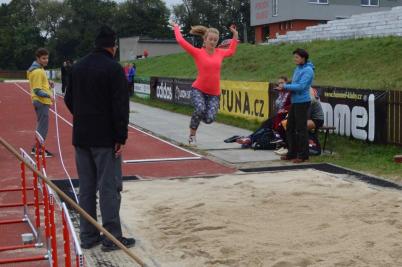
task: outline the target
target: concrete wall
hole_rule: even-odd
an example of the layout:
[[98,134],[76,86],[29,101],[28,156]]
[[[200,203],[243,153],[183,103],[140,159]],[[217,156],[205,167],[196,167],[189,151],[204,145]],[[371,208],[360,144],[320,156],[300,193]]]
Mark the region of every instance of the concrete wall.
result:
[[173,54],[183,52],[182,48],[178,45],[176,41],[168,40],[144,40],[137,36],[138,37],[122,38],[119,39],[119,53],[120,51],[119,57],[120,61],[135,60],[137,55],[143,55],[145,48],[148,52],[150,57]]
[[329,4],[313,4],[306,0],[278,0],[278,15],[273,17],[272,6],[272,0],[251,0],[250,4],[251,12],[251,26],[268,24],[291,20],[319,20],[326,21],[333,20],[337,18],[347,18],[355,14],[359,14],[371,12],[375,12],[388,10],[396,6],[402,6],[402,0],[380,0],[380,7],[369,7],[361,6],[361,0],[329,0]]

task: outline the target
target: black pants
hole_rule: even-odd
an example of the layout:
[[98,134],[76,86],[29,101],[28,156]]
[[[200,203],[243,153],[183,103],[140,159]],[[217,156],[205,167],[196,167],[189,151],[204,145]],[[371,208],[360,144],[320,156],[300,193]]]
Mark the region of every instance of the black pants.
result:
[[292,104],[289,112],[286,133],[288,145],[288,152],[287,156],[291,158],[308,159],[309,157],[308,131],[307,124],[309,111],[311,102],[307,102],[305,103],[298,103]]
[[67,82],[65,78],[62,78],[62,84],[61,88],[63,95],[65,93],[67,85]]
[[[114,148],[89,148],[75,147],[76,162],[79,179],[79,199],[80,205],[92,218],[97,219],[96,198],[96,194],[99,190],[99,202],[103,226],[113,235],[117,238],[122,237],[122,232],[119,213],[120,210],[122,185],[121,158],[115,158],[114,152]],[[89,243],[95,241],[99,236],[99,231],[91,224],[87,220],[81,216],[80,219],[80,236],[83,243],[87,242]]]

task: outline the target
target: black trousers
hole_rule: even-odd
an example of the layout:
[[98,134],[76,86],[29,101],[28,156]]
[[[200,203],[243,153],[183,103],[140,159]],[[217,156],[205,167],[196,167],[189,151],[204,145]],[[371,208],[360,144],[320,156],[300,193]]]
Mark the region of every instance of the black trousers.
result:
[[288,145],[288,152],[287,156],[291,158],[308,159],[309,157],[308,131],[307,124],[309,111],[311,102],[306,102],[304,103],[296,103],[292,104],[289,112],[286,133]]

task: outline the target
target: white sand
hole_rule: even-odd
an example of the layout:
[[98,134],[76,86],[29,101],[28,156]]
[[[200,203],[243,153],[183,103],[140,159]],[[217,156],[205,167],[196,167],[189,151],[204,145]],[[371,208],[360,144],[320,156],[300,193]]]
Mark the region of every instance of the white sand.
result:
[[227,176],[211,179],[194,179],[162,181],[144,181],[125,184],[121,214],[124,224],[129,226],[131,232],[141,239],[141,245],[162,266],[180,267],[185,266],[270,266],[279,267],[302,266],[402,266],[402,193],[398,191],[371,187],[363,182],[351,182],[316,171],[308,170],[266,174]]

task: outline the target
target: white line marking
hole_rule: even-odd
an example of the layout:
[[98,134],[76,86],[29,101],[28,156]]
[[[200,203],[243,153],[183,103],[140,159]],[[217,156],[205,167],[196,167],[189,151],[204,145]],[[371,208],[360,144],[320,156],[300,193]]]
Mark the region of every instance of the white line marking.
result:
[[[71,123],[63,117],[61,115],[57,114],[56,113],[53,109],[50,108],[49,110],[54,114],[56,115],[66,123],[72,127],[73,126],[72,123]],[[15,85],[25,93],[29,95],[31,95],[30,93],[26,91],[23,87],[16,83],[14,83]]]
[[191,160],[195,160],[202,159],[202,157],[179,157],[175,158],[165,158],[149,159],[131,160],[124,160],[123,162],[127,164],[140,163],[151,162],[155,162],[172,161],[180,161]]
[[170,145],[176,148],[191,154],[197,157],[203,158],[202,157],[202,156],[196,153],[181,147],[171,143],[167,141],[155,136],[144,131],[136,127],[131,124],[130,124],[128,126],[136,130],[154,138],[160,141]]
[[[197,158],[194,159],[204,158],[202,156],[198,154],[186,149],[169,142],[153,135],[146,132],[136,127],[131,124],[129,124],[128,127],[145,134],[151,137],[169,145],[183,151],[193,155]],[[50,109],[52,112],[72,127],[73,125],[63,117],[61,115],[57,114],[51,109]],[[30,95],[32,95],[30,93],[26,91],[23,87],[16,83],[14,83],[17,87],[27,94]]]

